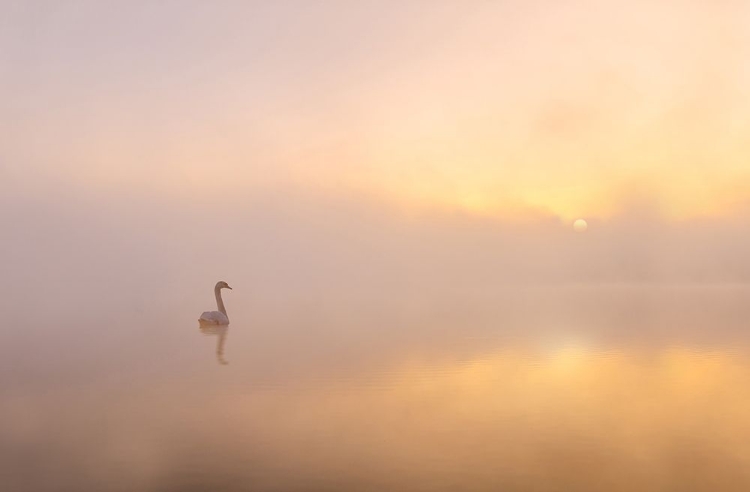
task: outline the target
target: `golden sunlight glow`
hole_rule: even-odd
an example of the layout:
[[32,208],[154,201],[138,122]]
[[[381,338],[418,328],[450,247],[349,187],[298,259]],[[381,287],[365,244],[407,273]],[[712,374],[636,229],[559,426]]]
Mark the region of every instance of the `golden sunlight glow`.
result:
[[[451,457],[454,466],[470,476],[498,463],[517,471],[529,473],[538,472],[540,448],[548,459],[544,460],[578,468],[578,473],[591,473],[589,460],[577,461],[570,456],[604,453],[612,457],[611,475],[620,479],[630,471],[652,471],[647,465],[674,457],[674,440],[687,435],[734,458],[746,460],[750,452],[750,393],[745,382],[750,375],[747,359],[735,354],[674,348],[648,354],[619,351],[586,350],[580,347],[564,347],[544,357],[537,353],[508,349],[465,362],[415,363],[387,373],[373,384],[345,383],[326,385],[318,391],[254,392],[237,406],[214,409],[233,423],[231,433],[244,432],[274,445],[266,451],[286,456],[297,442],[312,443],[331,454],[304,459],[298,464],[318,471],[340,461],[342,451],[348,459],[364,450],[369,468],[388,469],[417,455],[423,459],[408,462],[425,468],[411,470],[416,476],[440,474],[428,464]],[[556,487],[571,477],[552,470],[549,479]],[[335,450],[323,443],[332,435],[339,436]],[[639,479],[650,484],[648,472]]]

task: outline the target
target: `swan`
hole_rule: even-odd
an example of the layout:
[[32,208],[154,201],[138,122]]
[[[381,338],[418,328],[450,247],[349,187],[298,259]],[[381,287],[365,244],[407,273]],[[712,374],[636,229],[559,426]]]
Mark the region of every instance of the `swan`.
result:
[[229,325],[229,319],[222,299],[221,292],[222,289],[226,289],[233,290],[225,281],[219,281],[214,288],[218,311],[208,311],[201,314],[199,321],[202,324],[225,325]]

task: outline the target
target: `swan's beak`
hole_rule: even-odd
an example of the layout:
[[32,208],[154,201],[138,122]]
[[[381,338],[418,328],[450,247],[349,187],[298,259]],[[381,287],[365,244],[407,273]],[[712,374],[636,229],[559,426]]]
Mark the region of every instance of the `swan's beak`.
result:
[[227,287],[229,290],[233,290],[232,287],[231,287],[227,285]]

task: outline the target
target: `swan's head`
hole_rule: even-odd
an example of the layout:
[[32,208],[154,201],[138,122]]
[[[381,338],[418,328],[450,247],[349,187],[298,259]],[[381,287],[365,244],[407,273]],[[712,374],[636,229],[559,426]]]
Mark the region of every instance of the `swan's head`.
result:
[[217,283],[215,288],[218,290],[223,289],[227,289],[232,290],[232,289],[226,282],[222,281],[221,281]]

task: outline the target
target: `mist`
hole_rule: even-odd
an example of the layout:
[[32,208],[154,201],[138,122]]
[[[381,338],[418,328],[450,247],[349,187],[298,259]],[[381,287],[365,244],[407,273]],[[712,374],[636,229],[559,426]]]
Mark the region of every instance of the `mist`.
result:
[[52,302],[82,295],[100,301],[145,300],[157,294],[163,303],[195,286],[208,286],[221,277],[260,297],[309,296],[325,291],[346,295],[377,293],[382,296],[521,286],[637,283],[642,284],[694,284],[743,283],[750,280],[750,223],[745,216],[669,221],[647,211],[627,210],[608,220],[590,220],[587,233],[575,233],[568,222],[552,215],[516,222],[447,211],[408,212],[374,199],[346,194],[318,194],[296,190],[248,192],[246,196],[203,195],[188,201],[153,195],[74,193],[70,190],[49,194],[42,199],[7,193],[0,213],[7,232],[0,242],[5,290],[2,302],[9,308],[30,296]]

